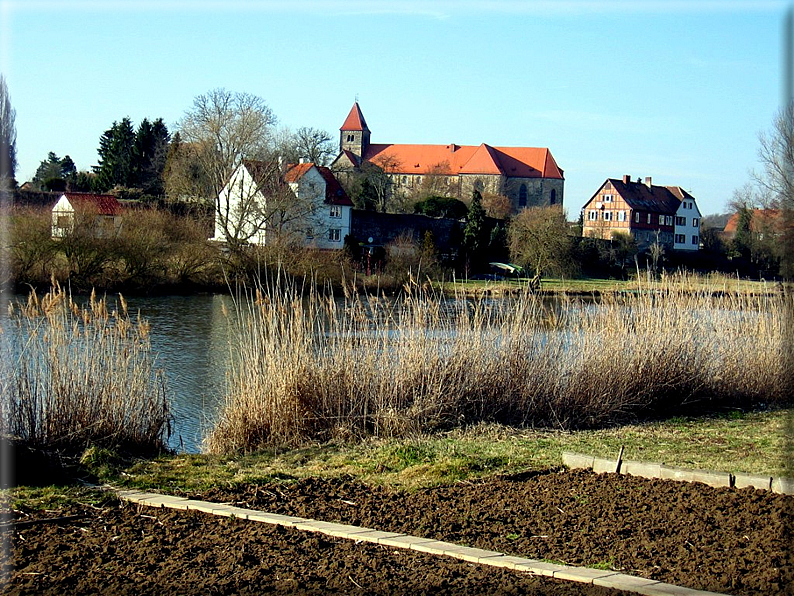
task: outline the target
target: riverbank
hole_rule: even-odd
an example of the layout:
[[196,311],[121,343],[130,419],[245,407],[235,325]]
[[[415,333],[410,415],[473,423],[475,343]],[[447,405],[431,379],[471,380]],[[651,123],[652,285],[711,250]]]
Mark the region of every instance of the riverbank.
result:
[[[624,446],[624,457],[698,468],[779,474],[790,469],[790,433],[794,409],[753,412],[734,410],[707,417],[680,418],[594,431],[561,432],[513,429],[491,425],[408,439],[371,441],[356,445],[328,444],[234,456],[176,455],[126,462],[109,453],[94,452],[83,464],[83,478],[277,513],[399,532],[532,558],[617,571],[688,587],[747,596],[787,593],[794,581],[790,536],[794,497],[749,489],[719,489],[697,484],[562,470],[559,455],[567,449],[612,458]],[[396,553],[388,549],[194,512],[178,512],[123,506],[107,493],[71,486],[20,487],[0,493],[19,526],[0,528],[11,542],[16,567],[6,593],[21,594],[30,589],[98,593],[164,593],[178,586],[181,593],[240,593],[244,589],[285,593],[463,593],[592,594],[616,596],[614,592],[464,564],[414,553]]]

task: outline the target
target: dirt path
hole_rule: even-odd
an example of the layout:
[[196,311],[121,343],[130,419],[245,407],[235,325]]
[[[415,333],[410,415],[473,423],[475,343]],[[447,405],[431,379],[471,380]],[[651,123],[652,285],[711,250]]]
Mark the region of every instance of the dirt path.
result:
[[[794,594],[794,565],[790,544],[794,507],[794,497],[750,490],[716,489],[700,485],[574,471],[541,473],[404,493],[343,479],[313,479],[245,487],[231,492],[219,489],[188,496],[280,513],[418,535],[538,559],[549,559],[570,564],[607,566],[631,574],[698,589],[742,595]],[[9,594],[238,594],[242,593],[359,594],[620,594],[609,590],[533,577],[520,573],[374,545],[334,539],[295,530],[189,512],[158,510],[127,505],[94,509],[88,506],[61,511],[16,513],[19,521],[87,513],[84,519],[20,526],[3,532],[12,537],[14,570],[4,587]]]

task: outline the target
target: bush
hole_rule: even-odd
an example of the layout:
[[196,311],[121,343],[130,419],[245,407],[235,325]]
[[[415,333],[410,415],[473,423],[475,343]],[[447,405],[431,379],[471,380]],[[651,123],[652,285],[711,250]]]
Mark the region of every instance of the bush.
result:
[[131,321],[121,296],[119,310],[110,311],[105,299],[97,299],[93,294],[87,306],[79,306],[56,283],[53,289],[41,298],[31,292],[27,304],[16,307],[2,329],[8,340],[2,345],[3,351],[0,367],[0,381],[4,389],[0,409],[2,426],[18,444],[38,449],[64,451],[78,456],[89,446],[138,452],[153,452],[165,449],[170,430],[171,415],[162,372],[155,369],[148,342],[148,325],[144,320]]
[[253,300],[238,305],[229,388],[214,428],[205,439],[210,452],[245,451],[339,438],[374,436],[401,436],[471,424],[483,421],[567,429],[597,427],[698,406],[786,403],[794,376],[790,348],[783,340],[793,299],[780,295],[727,297],[709,290],[682,291],[673,283],[659,291],[638,286],[638,292],[605,299],[600,306],[565,300],[550,305],[529,291],[506,301],[443,299],[411,285],[396,302],[365,295],[351,295],[342,303],[314,292],[307,300],[296,290],[260,288]]

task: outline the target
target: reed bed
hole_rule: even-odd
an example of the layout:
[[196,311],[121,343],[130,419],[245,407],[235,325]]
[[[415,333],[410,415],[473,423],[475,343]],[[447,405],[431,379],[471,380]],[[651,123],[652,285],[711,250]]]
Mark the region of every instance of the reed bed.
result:
[[599,302],[559,298],[549,303],[528,290],[508,299],[444,298],[410,282],[399,300],[350,293],[343,301],[312,290],[307,298],[299,288],[259,288],[250,299],[237,302],[227,394],[214,425],[205,438],[205,450],[218,453],[297,445],[334,438],[348,440],[374,435],[394,437],[485,422],[568,429],[601,427],[659,413],[677,413],[688,407],[753,406],[786,402],[794,373],[787,335],[792,299],[774,291],[762,296],[738,295],[719,288],[684,289],[680,279],[602,298]]
[[118,309],[109,309],[107,300],[92,294],[86,306],[79,306],[66,291],[56,284],[42,298],[31,292],[26,303],[9,307],[9,315],[3,321],[0,411],[3,431],[15,441],[30,447],[50,451],[79,454],[90,445],[141,453],[165,449],[170,429],[171,420],[163,373],[155,368],[155,361],[149,347],[149,325],[139,317],[135,321],[129,316],[124,298],[120,296]]

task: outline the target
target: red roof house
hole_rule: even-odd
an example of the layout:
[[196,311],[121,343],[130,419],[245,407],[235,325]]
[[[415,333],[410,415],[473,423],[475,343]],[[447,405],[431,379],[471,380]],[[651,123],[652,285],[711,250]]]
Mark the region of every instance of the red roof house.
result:
[[453,143],[444,145],[410,144],[376,144],[370,142],[370,133],[360,107],[356,101],[340,129],[340,152],[331,166],[335,172],[348,172],[361,167],[366,162],[380,166],[390,177],[395,191],[407,195],[419,193],[429,176],[442,184],[435,184],[434,188],[443,188],[446,196],[469,200],[474,190],[507,196],[510,200],[514,211],[537,205],[562,204],[563,196],[564,174],[548,148],[526,147],[495,147],[484,143],[476,146],[464,146]]

